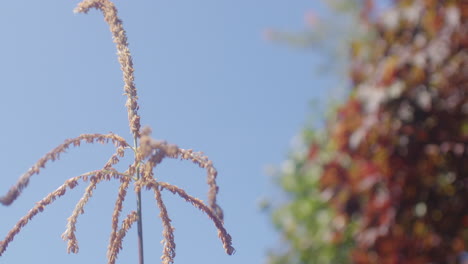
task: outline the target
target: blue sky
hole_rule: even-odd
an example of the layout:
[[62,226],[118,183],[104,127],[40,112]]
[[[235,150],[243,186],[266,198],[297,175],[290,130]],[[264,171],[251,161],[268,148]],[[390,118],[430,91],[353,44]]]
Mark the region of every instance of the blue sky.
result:
[[[317,59],[314,54],[264,40],[262,33],[268,28],[294,31],[304,28],[304,13],[311,9],[320,10],[316,1],[224,0],[171,1],[167,0],[139,1],[119,1],[115,2],[126,29],[135,66],[135,80],[140,99],[142,124],[153,127],[153,138],[164,139],[181,147],[202,151],[212,159],[218,171],[219,201],[225,212],[225,224],[233,239],[237,252],[232,257],[225,254],[214,227],[208,217],[170,193],[163,193],[175,230],[176,250],[176,263],[264,263],[266,249],[276,246],[279,241],[267,215],[259,210],[258,203],[262,198],[278,193],[264,169],[269,165],[280,165],[287,155],[291,140],[302,128],[311,112],[310,100],[321,100],[330,88],[330,80],[317,78],[312,71]],[[0,12],[2,62],[0,69],[2,84],[0,160],[1,168],[0,195],[4,194],[17,179],[44,154],[65,140],[86,133],[117,133],[130,141],[122,79],[110,33],[101,13],[93,9],[88,15],[71,13],[78,1],[53,1],[9,1],[4,3]],[[76,255],[66,253],[66,243],[59,237],[65,229],[66,221],[87,184],[82,184],[38,215],[15,239],[0,259],[0,263],[106,263],[106,253],[112,210],[118,186],[116,182],[103,182],[97,189],[78,222],[77,231],[81,251]],[[112,146],[95,144],[70,149],[58,162],[50,163],[40,175],[35,175],[21,197],[10,207],[0,207],[0,239],[39,200],[62,184],[67,178],[101,168],[113,151]],[[206,200],[205,172],[189,162],[169,159],[156,170],[156,177],[184,188],[191,194]],[[145,253],[147,263],[160,263],[161,250],[161,224],[152,193],[143,193]],[[117,263],[136,263],[136,228],[129,232]],[[125,205],[125,213],[135,209],[134,197],[130,194]],[[120,169],[125,169],[132,160],[128,151]]]

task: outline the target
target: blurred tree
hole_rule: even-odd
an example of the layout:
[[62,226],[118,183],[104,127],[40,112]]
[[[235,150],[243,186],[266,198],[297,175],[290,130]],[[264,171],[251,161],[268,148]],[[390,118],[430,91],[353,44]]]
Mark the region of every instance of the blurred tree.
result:
[[464,0],[395,0],[391,7],[376,18],[372,0],[354,1],[359,9],[359,26],[366,29],[367,35],[348,41],[351,55],[350,74],[352,89],[349,97],[328,120],[326,130],[305,129],[303,143],[309,147],[307,152],[293,152],[278,178],[282,187],[289,195],[290,201],[274,211],[273,219],[284,238],[285,247],[270,256],[270,263],[405,263],[417,264],[436,263],[458,263],[460,255],[467,250],[468,236],[468,15],[468,3]]

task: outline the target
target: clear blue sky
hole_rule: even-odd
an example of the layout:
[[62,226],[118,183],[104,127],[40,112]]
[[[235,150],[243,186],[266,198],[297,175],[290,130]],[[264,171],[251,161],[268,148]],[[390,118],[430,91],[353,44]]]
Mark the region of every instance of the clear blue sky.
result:
[[[309,102],[327,92],[327,80],[318,80],[312,69],[316,60],[313,54],[267,41],[261,35],[266,28],[295,31],[304,28],[304,12],[317,7],[317,2],[308,0],[283,1],[257,0],[220,1],[215,0],[179,1],[168,0],[132,1],[118,0],[116,4],[128,35],[135,66],[136,83],[140,98],[142,124],[152,126],[153,137],[206,153],[213,161],[219,172],[219,201],[225,212],[225,224],[232,237],[237,253],[231,257],[225,254],[213,224],[206,216],[170,193],[163,193],[176,233],[176,263],[264,263],[266,250],[277,245],[278,239],[267,215],[259,211],[258,200],[275,192],[271,178],[263,172],[267,165],[279,165],[286,157],[291,139],[299,132],[310,113]],[[2,61],[0,65],[1,91],[0,165],[2,169],[0,181],[0,195],[4,194],[28,168],[47,152],[65,140],[86,133],[116,133],[130,140],[121,75],[110,33],[101,13],[93,9],[88,15],[71,13],[78,1],[51,0],[47,1],[6,1],[0,10],[0,22]],[[111,215],[118,184],[114,182],[103,182],[97,189],[78,222],[77,231],[81,251],[76,255],[66,253],[66,244],[60,237],[65,228],[66,221],[87,184],[82,184],[38,215],[15,239],[0,259],[0,263],[106,263],[106,250],[110,229]],[[70,149],[59,162],[50,163],[40,175],[35,175],[21,197],[10,207],[0,206],[0,239],[35,203],[70,177],[101,168],[113,150],[111,146],[95,144]],[[205,172],[189,162],[170,159],[156,171],[156,177],[184,188],[193,195],[206,200]],[[144,192],[144,231],[146,263],[160,263],[162,230],[153,196]],[[136,228],[127,235],[118,263],[136,263]],[[130,195],[125,206],[125,213],[135,209],[134,197]],[[130,160],[123,160],[120,169],[125,169]]]

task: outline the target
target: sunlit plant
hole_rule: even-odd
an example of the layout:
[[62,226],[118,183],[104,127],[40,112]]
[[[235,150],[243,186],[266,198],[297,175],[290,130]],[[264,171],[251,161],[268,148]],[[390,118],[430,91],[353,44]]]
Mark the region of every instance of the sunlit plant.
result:
[[[120,184],[112,216],[111,232],[107,252],[108,263],[115,263],[118,254],[122,248],[122,242],[127,232],[136,221],[138,232],[139,264],[144,264],[143,250],[141,206],[141,190],[146,189],[154,192],[154,196],[160,211],[160,216],[163,226],[163,243],[162,264],[174,263],[175,252],[174,229],[161,196],[161,191],[166,190],[178,195],[186,201],[202,211],[212,220],[218,231],[218,235],[227,254],[231,255],[235,252],[231,242],[231,237],[224,228],[222,210],[216,200],[218,189],[216,182],[217,172],[211,160],[200,152],[195,152],[190,149],[183,149],[173,144],[151,138],[151,129],[147,127],[141,129],[137,92],[134,81],[132,58],[128,46],[126,34],[121,21],[117,15],[117,9],[110,0],[83,0],[74,11],[78,13],[86,13],[92,8],[102,11],[105,21],[109,24],[112,35],[117,48],[118,59],[123,73],[124,85],[124,94],[127,98],[126,105],[130,130],[133,137],[132,144],[128,143],[124,138],[114,133],[104,134],[83,134],[72,139],[68,139],[38,160],[29,170],[20,177],[15,185],[10,188],[6,195],[0,197],[0,203],[7,206],[12,204],[27,186],[31,177],[41,171],[48,162],[57,160],[70,147],[77,147],[84,143],[114,143],[115,151],[101,169],[89,172],[68,179],[62,185],[38,202],[25,216],[21,218],[0,243],[0,256],[5,252],[8,246],[27,223],[58,198],[66,194],[66,190],[75,188],[79,182],[88,182],[88,185],[67,221],[66,231],[61,236],[67,243],[67,249],[69,253],[78,253],[79,248],[76,236],[76,225],[79,215],[84,214],[84,207],[91,197],[98,184],[103,181],[118,180]],[[166,158],[188,160],[207,171],[207,183],[209,187],[207,203],[186,193],[183,189],[169,183],[158,181],[154,176],[154,169]],[[130,182],[133,184],[137,199],[137,209],[128,214],[122,221],[120,215]],[[131,151],[134,156],[134,162],[128,166],[127,171],[119,171],[113,167],[119,163],[119,158],[124,157],[126,151]]]

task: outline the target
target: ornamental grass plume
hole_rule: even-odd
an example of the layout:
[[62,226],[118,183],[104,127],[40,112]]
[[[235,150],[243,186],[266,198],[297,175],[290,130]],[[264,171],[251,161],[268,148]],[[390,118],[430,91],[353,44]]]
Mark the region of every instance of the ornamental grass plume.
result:
[[[28,185],[31,177],[41,172],[48,162],[57,160],[70,147],[78,147],[83,143],[99,143],[103,144],[112,143],[115,147],[115,152],[104,165],[101,169],[85,173],[68,179],[60,186],[37,203],[25,216],[21,218],[0,243],[0,256],[4,253],[9,245],[26,224],[49,205],[75,187],[81,182],[87,182],[88,185],[67,221],[66,230],[61,236],[67,243],[67,252],[78,253],[79,245],[76,236],[76,224],[80,215],[84,213],[84,208],[93,194],[99,183],[103,181],[118,180],[120,184],[111,219],[111,230],[107,253],[108,263],[115,263],[118,254],[122,249],[122,242],[128,230],[136,223],[138,230],[139,263],[144,264],[143,250],[141,202],[141,189],[153,190],[156,204],[160,211],[163,227],[163,251],[161,259],[163,264],[174,263],[175,249],[174,228],[161,195],[161,191],[166,190],[179,196],[206,214],[213,222],[218,231],[218,235],[227,254],[232,255],[235,251],[232,246],[231,237],[224,228],[223,213],[217,202],[216,197],[219,189],[216,182],[217,172],[211,160],[200,152],[195,152],[190,149],[183,149],[163,141],[157,141],[151,138],[151,129],[147,127],[141,129],[137,92],[134,82],[132,58],[128,46],[126,34],[121,21],[117,15],[117,9],[110,0],[85,0],[78,4],[75,12],[86,13],[92,8],[102,11],[105,20],[109,25],[113,40],[117,47],[118,59],[123,73],[124,85],[124,93],[127,97],[126,106],[128,114],[129,127],[133,138],[133,144],[129,144],[123,137],[112,133],[106,134],[84,134],[74,138],[66,140],[41,158],[25,173],[18,180],[5,195],[0,197],[0,203],[6,206],[11,205]],[[154,169],[166,158],[188,160],[207,171],[208,196],[207,203],[186,193],[183,189],[166,182],[161,182],[154,178]],[[137,208],[120,221],[124,201],[132,181],[137,199]],[[125,154],[125,150],[132,150],[135,158],[126,171],[118,171],[114,167]]]

